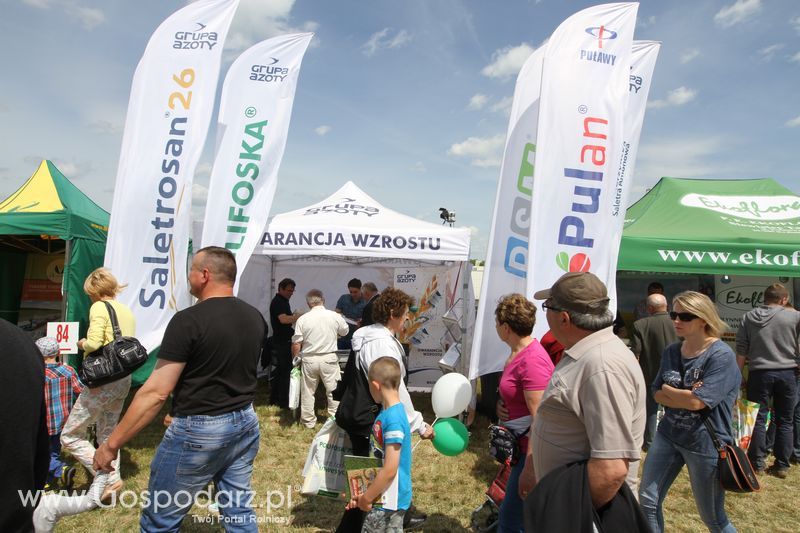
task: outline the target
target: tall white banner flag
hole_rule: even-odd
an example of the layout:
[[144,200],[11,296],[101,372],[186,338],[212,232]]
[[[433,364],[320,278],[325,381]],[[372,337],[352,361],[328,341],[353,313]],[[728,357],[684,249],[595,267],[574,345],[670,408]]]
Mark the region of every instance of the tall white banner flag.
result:
[[159,26],[150,39],[134,75],[122,144],[104,263],[127,288],[118,298],[133,309],[137,322],[137,336],[148,350],[159,346],[167,323],[177,310],[187,307],[190,301],[187,285],[187,259],[191,221],[191,196],[194,172],[206,138],[213,109],[223,45],[239,0],[202,0],[190,4],[174,13]]
[[286,143],[295,91],[303,56],[312,38],[313,33],[300,33],[271,38],[253,46],[240,55],[230,67],[223,86],[219,114],[218,131],[221,136],[211,176],[202,237],[203,246],[213,245],[226,247],[236,255],[238,273],[243,271],[266,225],[277,184],[277,175]]
[[539,111],[539,98],[541,86],[541,76],[545,45],[536,50],[527,60],[517,77],[503,161],[501,167],[480,296],[470,360],[469,378],[474,379],[481,375],[502,370],[508,350],[498,337],[495,328],[494,310],[499,296],[515,292],[524,293],[526,286],[529,229],[531,214],[531,197]]
[[[530,234],[531,259],[527,266],[527,294],[549,286],[564,273],[570,271],[591,271],[607,284],[616,274],[616,255],[612,256],[613,222],[610,208],[616,188],[619,157],[624,136],[624,119],[628,96],[632,41],[638,3],[618,3],[590,7],[571,16],[558,27],[548,42],[544,61],[532,208],[533,215]],[[539,319],[533,333],[540,338],[547,330],[547,321]]]
[[628,101],[624,125],[624,134],[619,161],[615,190],[612,198],[611,213],[612,217],[608,231],[611,235],[610,268],[614,274],[606,282],[611,300],[611,310],[616,312],[616,272],[622,233],[635,166],[646,107],[654,70],[661,43],[654,41],[634,41],[632,46],[631,65],[629,80]]

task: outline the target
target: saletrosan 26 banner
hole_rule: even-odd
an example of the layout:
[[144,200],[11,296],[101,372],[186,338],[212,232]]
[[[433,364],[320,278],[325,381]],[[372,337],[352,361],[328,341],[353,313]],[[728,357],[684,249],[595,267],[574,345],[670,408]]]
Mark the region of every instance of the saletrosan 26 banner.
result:
[[531,197],[537,134],[542,65],[545,52],[544,46],[536,50],[527,60],[517,77],[503,161],[501,167],[480,296],[470,360],[469,378],[474,379],[481,375],[502,370],[507,350],[496,334],[494,311],[498,298],[506,293],[525,293],[528,256],[528,243],[531,212]]
[[190,300],[187,288],[187,258],[191,221],[191,189],[196,165],[204,145],[213,108],[223,45],[239,0],[202,0],[190,4],[176,12],[163,22],[151,37],[134,75],[118,169],[105,258],[105,264],[127,288],[119,298],[132,308],[137,320],[137,336],[149,350],[159,345],[166,325],[176,311],[187,306]]
[[239,273],[243,271],[266,225],[277,184],[277,175],[286,143],[297,81],[303,56],[312,38],[312,32],[280,36],[266,40],[248,49],[231,65],[223,86],[219,113],[218,128],[221,138],[211,176],[202,237],[203,246],[213,245],[226,247],[235,254]]
[[[612,258],[611,207],[616,188],[620,149],[624,138],[624,118],[628,98],[632,40],[638,3],[619,3],[596,6],[578,12],[562,23],[549,40],[544,59],[533,193],[530,244],[531,253],[527,273],[527,293],[549,286],[566,271],[591,271],[607,283],[615,274],[616,257]],[[534,333],[539,338],[547,329],[546,320],[538,320]]]
[[[611,246],[609,259],[611,272],[615,272],[617,268],[618,258],[626,211],[631,188],[631,179],[635,176],[634,171],[645,111],[653,74],[660,46],[658,41],[634,41],[632,48],[628,101],[624,125],[624,133],[615,188],[613,193],[611,210],[612,218],[607,230],[611,235]],[[616,275],[611,275],[606,281],[611,301],[612,311],[616,311]]]

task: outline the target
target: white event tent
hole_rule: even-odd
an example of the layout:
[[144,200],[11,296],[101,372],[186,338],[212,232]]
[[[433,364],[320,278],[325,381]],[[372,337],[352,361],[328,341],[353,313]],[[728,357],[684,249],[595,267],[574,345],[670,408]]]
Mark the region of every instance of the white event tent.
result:
[[[307,309],[303,296],[312,288],[324,291],[327,309],[334,309],[339,296],[347,293],[347,282],[352,278],[374,282],[380,290],[390,286],[403,290],[415,298],[418,308],[403,340],[411,346],[409,361],[409,389],[428,390],[441,374],[438,363],[444,353],[463,339],[468,342],[466,330],[474,321],[474,297],[472,293],[469,258],[470,234],[467,228],[454,228],[418,220],[384,207],[350,181],[332,195],[315,204],[275,216],[268,225],[241,278],[238,295],[268,314],[269,304],[282,278],[292,278],[296,283],[296,293],[291,301],[292,309]],[[460,359],[454,368],[464,373],[468,362]]]

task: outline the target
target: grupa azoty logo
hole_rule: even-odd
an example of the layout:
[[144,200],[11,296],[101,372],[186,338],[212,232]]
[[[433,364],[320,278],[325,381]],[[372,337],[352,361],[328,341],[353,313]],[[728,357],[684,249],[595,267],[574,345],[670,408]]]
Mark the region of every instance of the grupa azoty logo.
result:
[[279,59],[271,56],[268,61],[264,61],[265,64],[258,63],[251,66],[249,77],[250,80],[268,83],[280,83],[284,81],[289,73],[290,69],[279,65]]
[[218,36],[217,32],[210,31],[206,31],[206,23],[196,22],[197,28],[189,31],[184,31],[180,30],[175,32],[172,47],[175,49],[194,50],[199,49],[203,50],[206,49],[210,51],[218,44]]

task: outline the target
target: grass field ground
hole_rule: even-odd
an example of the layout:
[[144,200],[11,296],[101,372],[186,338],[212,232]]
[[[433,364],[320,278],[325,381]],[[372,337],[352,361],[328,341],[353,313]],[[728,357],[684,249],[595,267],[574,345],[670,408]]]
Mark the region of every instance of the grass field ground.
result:
[[[261,421],[261,447],[255,462],[253,484],[256,494],[255,503],[262,506],[255,511],[261,521],[260,530],[309,532],[330,531],[337,525],[344,503],[317,497],[306,498],[297,490],[302,482],[301,472],[309,445],[316,432],[295,423],[290,415],[266,404],[266,391],[260,390],[255,408]],[[436,452],[429,442],[424,442],[415,449],[413,475],[415,505],[429,516],[424,531],[439,532],[468,531],[471,512],[484,501],[483,493],[498,467],[487,454],[487,420],[479,417],[472,426],[468,451],[456,457],[445,457]],[[762,478],[763,491],[755,494],[728,494],[726,508],[730,519],[740,532],[770,532],[793,533],[800,531],[800,468],[794,467],[785,481],[767,475]],[[126,490],[138,493],[147,489],[150,461],[164,431],[160,416],[122,450],[122,471]],[[106,531],[129,532],[138,531],[139,509],[120,506],[98,510],[63,519],[56,528],[56,532],[95,533]],[[664,503],[667,531],[688,532],[706,531],[696,511],[685,469],[670,491]],[[197,506],[189,512],[181,531],[194,532],[222,531],[222,527],[204,507]],[[414,402],[429,422],[433,420],[429,395],[414,394]],[[81,472],[78,478],[78,487],[89,485],[85,473]]]

